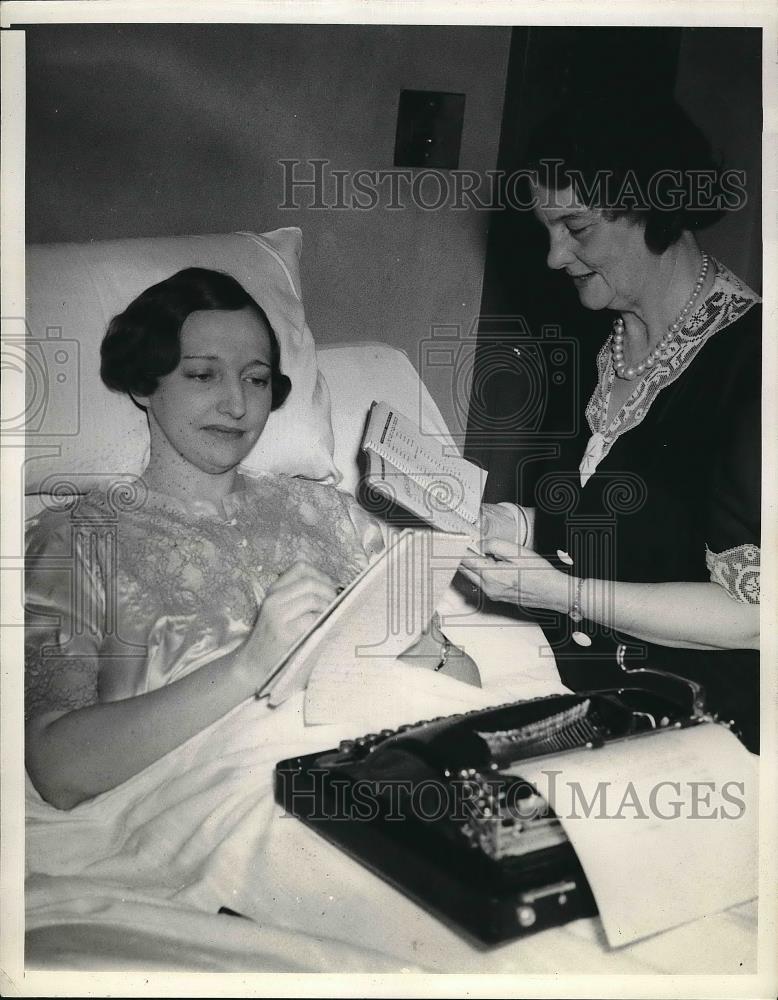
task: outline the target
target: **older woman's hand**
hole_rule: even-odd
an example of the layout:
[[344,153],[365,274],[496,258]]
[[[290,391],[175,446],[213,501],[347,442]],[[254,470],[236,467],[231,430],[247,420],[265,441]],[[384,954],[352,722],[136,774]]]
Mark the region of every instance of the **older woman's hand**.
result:
[[465,577],[480,588],[491,600],[510,603],[529,608],[543,608],[565,612],[569,606],[569,578],[550,564],[546,559],[512,542],[499,538],[485,538],[480,545],[485,557],[469,556],[462,560],[460,571]]

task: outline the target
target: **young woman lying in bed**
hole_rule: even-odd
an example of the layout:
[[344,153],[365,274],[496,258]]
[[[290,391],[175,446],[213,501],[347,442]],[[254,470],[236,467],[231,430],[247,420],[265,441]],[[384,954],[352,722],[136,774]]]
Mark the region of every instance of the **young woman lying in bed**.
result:
[[[38,793],[57,808],[70,808],[127,780],[253,695],[284,653],[383,544],[379,527],[349,495],[317,482],[269,474],[246,480],[236,470],[261,435],[271,410],[283,405],[292,384],[281,371],[278,341],[263,310],[232,277],[215,271],[191,267],[146,290],[110,323],[102,348],[101,378],[112,389],[126,393],[147,412],[151,457],[140,481],[86,494],[66,510],[46,510],[30,526],[27,549],[27,621],[25,671],[26,766]],[[415,645],[410,663],[438,667],[443,636],[434,630]],[[472,660],[454,648],[443,670],[476,685],[479,674]]]

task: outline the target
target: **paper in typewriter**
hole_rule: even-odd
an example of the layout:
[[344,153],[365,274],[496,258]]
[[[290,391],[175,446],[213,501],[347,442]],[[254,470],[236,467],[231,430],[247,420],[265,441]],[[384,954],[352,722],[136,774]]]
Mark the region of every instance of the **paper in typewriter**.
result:
[[600,747],[514,763],[508,772],[532,782],[554,809],[576,851],[597,902],[608,943],[614,948],[757,897],[757,761],[724,726],[708,723],[685,729],[662,731]]
[[361,446],[369,458],[368,481],[375,490],[386,495],[439,530],[452,533],[477,534],[481,500],[487,475],[480,467],[456,454],[448,454],[450,449],[434,436],[421,434],[412,421],[385,402],[373,402]]
[[361,681],[365,670],[377,664],[383,667],[408,648],[424,631],[456,571],[469,541],[467,536],[406,529],[389,542],[383,552],[346,589],[293,648],[265,685],[271,705],[278,705],[295,692],[308,687],[305,705],[305,719],[308,724],[328,723],[337,718],[339,704],[347,697],[365,699]]

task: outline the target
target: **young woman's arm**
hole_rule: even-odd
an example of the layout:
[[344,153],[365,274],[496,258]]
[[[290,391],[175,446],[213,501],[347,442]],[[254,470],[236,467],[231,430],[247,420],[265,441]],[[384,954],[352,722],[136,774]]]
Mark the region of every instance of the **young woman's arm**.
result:
[[253,632],[238,650],[208,664],[172,684],[148,693],[115,702],[93,704],[70,711],[47,711],[31,719],[26,726],[26,765],[30,778],[42,797],[57,808],[68,809],[125,781],[214,722],[244,700],[251,698],[287,649],[302,635],[336,594],[332,581],[312,566],[299,562],[276,580],[265,597]]

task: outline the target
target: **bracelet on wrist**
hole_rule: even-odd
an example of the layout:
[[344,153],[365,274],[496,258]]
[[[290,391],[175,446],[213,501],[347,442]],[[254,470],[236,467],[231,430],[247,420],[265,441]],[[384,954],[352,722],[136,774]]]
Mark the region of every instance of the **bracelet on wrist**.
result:
[[[582,595],[583,587],[586,582],[586,578],[581,577],[577,579],[574,597],[572,604],[568,612],[568,616],[573,622],[577,624],[584,620],[585,617],[582,606]],[[579,628],[572,632],[572,636],[573,641],[582,646],[587,646],[591,645],[591,638]]]
[[451,648],[451,644],[449,640],[442,631],[441,627],[440,618],[437,610],[433,615],[431,621],[432,626],[441,636],[441,651],[439,663],[433,669],[437,672],[444,668],[449,658]]
[[441,650],[441,657],[439,662],[434,669],[436,672],[442,670],[445,666],[449,657],[451,648],[451,644],[447,637],[444,634]]
[[586,579],[582,577],[577,579],[574,599],[568,613],[569,618],[576,623],[580,622],[584,617],[581,607],[581,601],[582,589]]

